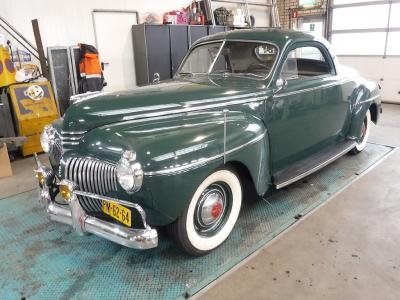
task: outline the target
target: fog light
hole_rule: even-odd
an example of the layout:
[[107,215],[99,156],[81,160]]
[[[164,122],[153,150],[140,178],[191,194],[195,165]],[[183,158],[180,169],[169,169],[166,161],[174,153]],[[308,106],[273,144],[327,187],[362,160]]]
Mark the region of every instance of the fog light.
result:
[[66,202],[68,202],[72,200],[74,196],[74,193],[73,193],[76,187],[76,186],[73,182],[66,180],[62,180],[59,184],[59,188],[61,196]]
[[46,177],[45,177],[44,173],[39,171],[39,172],[36,173],[36,177],[38,180],[40,186],[43,187],[46,181]]
[[49,168],[44,166],[39,166],[37,170],[34,171],[40,187],[41,188],[43,188],[45,186],[51,186],[54,182],[55,175],[53,171]]

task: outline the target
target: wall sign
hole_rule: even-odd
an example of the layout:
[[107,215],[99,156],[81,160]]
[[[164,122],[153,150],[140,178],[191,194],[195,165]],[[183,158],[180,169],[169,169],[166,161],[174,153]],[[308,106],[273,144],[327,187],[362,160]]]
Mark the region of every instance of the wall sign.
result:
[[15,50],[17,51],[13,51],[12,56],[13,61],[16,62],[31,62],[32,60],[31,54],[28,52],[24,50]]

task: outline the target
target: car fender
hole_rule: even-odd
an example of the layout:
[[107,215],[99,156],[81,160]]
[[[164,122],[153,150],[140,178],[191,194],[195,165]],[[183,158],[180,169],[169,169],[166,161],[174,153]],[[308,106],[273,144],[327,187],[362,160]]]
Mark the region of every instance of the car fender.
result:
[[357,141],[360,137],[361,127],[364,120],[366,114],[369,109],[371,113],[371,118],[374,123],[377,123],[379,118],[381,102],[380,97],[378,85],[373,82],[364,80],[356,87],[355,87],[350,97],[351,109],[351,122],[349,131],[347,137],[349,139]]

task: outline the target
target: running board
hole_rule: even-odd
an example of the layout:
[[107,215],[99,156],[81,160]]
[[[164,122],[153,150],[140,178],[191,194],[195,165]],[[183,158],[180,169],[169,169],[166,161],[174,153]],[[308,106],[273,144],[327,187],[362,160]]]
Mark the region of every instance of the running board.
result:
[[274,183],[277,189],[280,189],[305,177],[319,170],[324,167],[333,162],[347,153],[356,146],[356,142],[347,140],[345,140],[334,147],[328,150],[324,150],[316,154],[311,157],[304,160],[277,173],[274,177]]

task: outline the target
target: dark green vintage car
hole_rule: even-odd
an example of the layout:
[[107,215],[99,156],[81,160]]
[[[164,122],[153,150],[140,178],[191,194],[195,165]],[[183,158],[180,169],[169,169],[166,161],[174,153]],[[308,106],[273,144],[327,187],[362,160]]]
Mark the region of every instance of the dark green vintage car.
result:
[[271,186],[280,189],[318,170],[348,152],[356,154],[365,148],[372,122],[376,123],[381,112],[379,90],[376,84],[363,79],[353,70],[340,65],[327,42],[304,33],[274,29],[264,30],[241,30],[217,34],[201,39],[193,45],[173,79],[130,91],[93,95],[83,95],[68,109],[63,118],[45,128],[41,138],[43,149],[49,153],[51,168],[46,167],[37,159],[37,176],[40,187],[40,201],[52,220],[72,225],[80,233],[92,233],[128,247],[143,249],[156,247],[158,243],[157,227],[168,226],[179,245],[190,254],[199,255],[209,252],[223,243],[232,231],[248,191],[263,196]]

